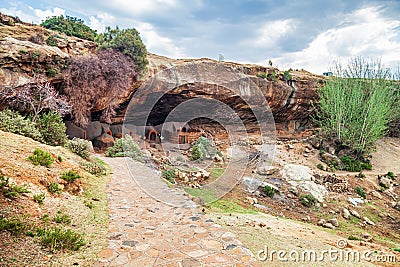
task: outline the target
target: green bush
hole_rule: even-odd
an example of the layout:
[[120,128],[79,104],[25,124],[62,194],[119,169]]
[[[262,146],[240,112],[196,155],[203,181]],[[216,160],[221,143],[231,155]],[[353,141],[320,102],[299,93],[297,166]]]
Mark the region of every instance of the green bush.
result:
[[267,185],[266,184],[263,188],[262,186],[262,189],[265,195],[271,198],[273,198],[275,194],[275,190],[271,187]]
[[46,44],[50,46],[57,46],[57,42],[56,37],[55,35],[50,35],[46,40]]
[[32,155],[27,158],[35,165],[39,165],[44,166],[50,168],[54,160],[52,156],[49,152],[41,150],[42,149],[36,148],[35,149]]
[[323,170],[325,169],[323,165],[324,164],[318,163],[317,166],[318,169]]
[[41,205],[42,205],[45,198],[45,194],[43,193],[39,194],[33,196],[35,202],[36,202]]
[[292,80],[292,75],[290,73],[291,69],[284,71],[283,76],[283,78],[286,82]]
[[51,182],[48,187],[48,191],[52,193],[55,193],[60,194],[62,191],[62,189],[61,189],[59,184],[56,182]]
[[358,186],[354,189],[357,194],[363,198],[366,199],[366,194],[364,190],[361,186]]
[[108,148],[105,154],[108,157],[130,157],[136,160],[142,160],[142,153],[139,146],[134,141],[132,137],[128,135],[123,136],[125,137],[116,140],[113,147]]
[[211,144],[209,140],[206,137],[200,136],[196,141],[192,148],[192,151],[191,160],[202,160],[207,157],[211,155]]
[[50,29],[62,33],[64,33],[69,36],[73,36],[88,40],[93,41],[97,34],[96,31],[85,25],[83,20],[74,17],[59,15],[61,16],[55,16],[46,18],[40,25],[45,28]]
[[70,250],[75,251],[84,245],[84,240],[82,234],[75,232],[71,230],[65,230],[60,227],[56,228],[42,230],[40,234],[41,238],[40,239],[41,245],[48,248],[52,251],[63,250]]
[[148,63],[147,56],[147,52],[146,48],[141,39],[138,31],[134,28],[130,29],[125,29],[121,30],[117,27],[114,29],[107,27],[105,32],[99,35],[94,39],[100,49],[110,49],[108,48],[116,49],[133,59],[135,64],[135,69],[137,73],[143,74],[146,69]]
[[93,149],[92,143],[90,141],[74,137],[73,139],[67,142],[67,147],[74,153],[80,156],[85,159],[88,159],[90,156],[90,154]]
[[69,183],[71,183],[75,181],[77,179],[82,177],[75,172],[71,170],[69,170],[67,171],[62,173],[61,175],[61,179],[62,179],[68,182]]
[[67,141],[66,131],[66,127],[61,117],[57,112],[51,111],[52,112],[45,113],[39,116],[36,122],[36,126],[42,136],[44,143],[54,146],[60,145],[64,145]]
[[172,183],[175,183],[175,171],[172,169],[167,169],[162,172],[162,178],[163,178]]
[[390,179],[393,180],[395,179],[394,174],[393,172],[388,172],[386,176]]
[[372,165],[369,163],[364,163],[360,161],[349,156],[343,156],[339,159],[343,162],[344,166],[342,169],[347,171],[354,172],[360,172],[365,169],[366,170],[370,170],[372,169]]
[[319,102],[317,108],[317,121],[322,129],[322,133],[323,137],[333,137],[335,142],[341,146],[347,146],[359,157],[369,152],[374,143],[386,133],[390,122],[399,116],[399,111],[400,105],[398,105],[396,94],[398,94],[394,88],[389,69],[384,68],[380,61],[366,60],[359,57],[351,60],[346,68],[338,64],[334,68],[334,76],[327,79],[325,83],[319,90]]
[[71,220],[69,216],[61,211],[58,211],[56,215],[53,220],[55,221],[53,222],[60,223],[66,225],[67,225],[71,224]]
[[361,239],[352,235],[351,234],[348,238],[348,240],[359,240]]
[[17,134],[32,138],[37,141],[42,141],[42,136],[38,129],[35,127],[35,123],[32,122],[29,118],[25,118],[18,113],[10,110],[0,111],[0,130]]
[[94,161],[92,162],[83,162],[81,165],[83,169],[92,174],[97,176],[106,175],[107,171],[106,167],[103,165],[105,164],[98,161]]
[[313,195],[309,194],[304,194],[306,195],[301,195],[299,199],[301,203],[305,206],[310,207],[314,205],[315,205],[316,201],[316,200]]

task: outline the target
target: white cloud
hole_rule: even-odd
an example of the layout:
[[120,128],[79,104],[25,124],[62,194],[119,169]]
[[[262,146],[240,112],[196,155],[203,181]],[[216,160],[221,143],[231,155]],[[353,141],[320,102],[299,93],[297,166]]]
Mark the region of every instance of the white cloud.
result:
[[285,53],[281,56],[275,58],[272,60],[282,67],[303,68],[316,73],[320,73],[327,70],[332,61],[337,59],[346,60],[357,55],[362,55],[363,57],[382,58],[382,62],[390,65],[400,61],[400,43],[395,41],[399,34],[396,28],[400,26],[400,20],[390,19],[383,16],[377,7],[367,7],[348,14],[346,20],[342,23],[333,28],[319,34],[306,48],[301,51],[290,53]]
[[258,36],[254,42],[254,46],[260,47],[264,47],[268,48],[274,46],[278,40],[287,34],[291,30],[295,29],[295,19],[285,19],[287,20],[268,21],[263,24],[258,32]]
[[53,8],[53,10],[50,9],[46,10],[36,9],[30,6],[26,6],[13,4],[11,8],[0,8],[0,12],[1,12],[8,15],[16,16],[22,20],[23,21],[32,23],[39,24],[45,19],[50,16],[66,15],[65,14],[65,10],[57,7]]
[[175,58],[180,58],[185,56],[181,49],[177,46],[175,42],[171,39],[160,35],[152,24],[140,22],[138,22],[136,28],[141,34],[143,40],[147,47],[148,51]]

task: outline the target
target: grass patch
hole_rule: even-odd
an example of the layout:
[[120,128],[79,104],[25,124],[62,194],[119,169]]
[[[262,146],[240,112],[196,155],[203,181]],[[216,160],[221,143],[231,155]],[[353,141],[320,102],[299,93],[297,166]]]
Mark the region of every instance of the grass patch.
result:
[[3,191],[3,195],[8,198],[15,198],[19,196],[19,194],[23,193],[27,193],[31,192],[25,187],[27,186],[20,186],[13,184],[9,184],[7,188]]
[[304,194],[306,195],[301,195],[299,199],[299,200],[303,205],[307,207],[311,207],[314,206],[317,200],[315,199],[313,195],[309,194]]
[[10,218],[4,218],[0,217],[0,231],[7,231],[16,236],[18,236],[27,231],[30,227],[30,226],[22,217],[14,216]]
[[213,168],[210,173],[210,176],[209,177],[214,180],[215,180],[222,176],[225,170],[224,168]]
[[33,196],[34,201],[41,205],[42,205],[45,198],[45,194],[43,193],[39,194]]
[[59,227],[57,228],[45,229],[40,235],[40,241],[43,246],[48,248],[52,251],[63,250],[70,250],[75,251],[79,249],[80,247],[84,245],[84,240],[82,234],[76,232],[71,230],[65,230]]
[[36,148],[35,149],[32,155],[27,158],[35,165],[39,165],[44,166],[49,168],[52,164],[54,161],[54,160],[49,152],[41,150],[42,149]]
[[107,171],[106,164],[105,162],[97,158],[94,158],[92,162],[82,162],[81,165],[84,170],[96,176],[98,176],[107,175]]
[[61,224],[67,225],[71,224],[71,218],[66,214],[61,211],[58,211],[56,215],[53,220],[55,222]]
[[68,183],[72,183],[73,182],[77,179],[81,178],[82,177],[75,172],[71,170],[69,170],[67,171],[62,173],[61,178],[62,179],[68,182]]
[[275,194],[275,190],[271,187],[267,185],[265,185],[262,189],[264,194],[269,197],[272,198],[273,198],[273,197]]
[[60,187],[60,185],[56,182],[51,182],[48,187],[48,191],[52,193],[54,193],[61,194],[62,190]]

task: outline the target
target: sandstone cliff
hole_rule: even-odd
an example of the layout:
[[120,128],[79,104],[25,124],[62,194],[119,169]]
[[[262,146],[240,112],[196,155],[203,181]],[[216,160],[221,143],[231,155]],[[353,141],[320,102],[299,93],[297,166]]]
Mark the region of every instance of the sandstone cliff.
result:
[[[313,109],[311,103],[316,97],[316,90],[322,84],[324,77],[312,74],[305,71],[291,70],[289,78],[284,76],[284,72],[272,67],[226,62],[220,62],[206,58],[198,59],[173,59],[148,53],[149,66],[146,74],[132,85],[129,93],[120,97],[117,101],[120,105],[119,114],[113,119],[114,123],[121,123],[128,103],[138,88],[161,71],[173,68],[179,71],[179,77],[201,75],[213,68],[231,69],[242,73],[246,79],[250,79],[258,88],[266,98],[266,102],[260,104],[269,105],[279,129],[294,131],[302,130],[307,126],[309,116]],[[62,92],[64,72],[68,65],[69,58],[90,53],[95,53],[96,49],[95,43],[77,38],[67,36],[48,30],[36,25],[24,23],[15,18],[0,14],[0,89],[8,87],[14,88],[29,82],[36,73],[45,74],[52,83]],[[178,104],[195,97],[211,98],[219,100],[227,104],[237,111],[241,117],[250,122],[251,118],[251,110],[240,98],[238,94],[229,90],[229,84],[220,85],[213,81],[213,77],[209,77],[205,80],[195,81],[197,80],[180,81],[174,89],[165,92],[164,100],[154,108],[150,122],[155,125],[161,123],[166,114]],[[144,103],[153,92],[163,92],[163,87],[154,88],[155,91],[138,95],[137,103]],[[100,111],[106,106],[101,103],[92,108],[93,118],[96,119],[96,112]],[[45,42],[52,35],[51,47]],[[170,85],[171,81],[162,81]],[[104,99],[104,103],[111,100]]]

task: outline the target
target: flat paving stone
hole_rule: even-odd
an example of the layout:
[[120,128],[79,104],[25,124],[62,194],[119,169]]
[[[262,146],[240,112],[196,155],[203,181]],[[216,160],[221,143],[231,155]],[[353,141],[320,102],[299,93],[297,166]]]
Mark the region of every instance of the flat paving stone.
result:
[[154,170],[142,163],[125,158],[101,158],[113,168],[112,178],[107,187],[107,192],[109,203],[110,220],[108,237],[110,245],[99,253],[99,260],[94,266],[133,266],[137,267],[148,266],[258,266],[255,256],[238,241],[235,236],[206,218],[198,206],[181,192],[168,187],[161,179]]

